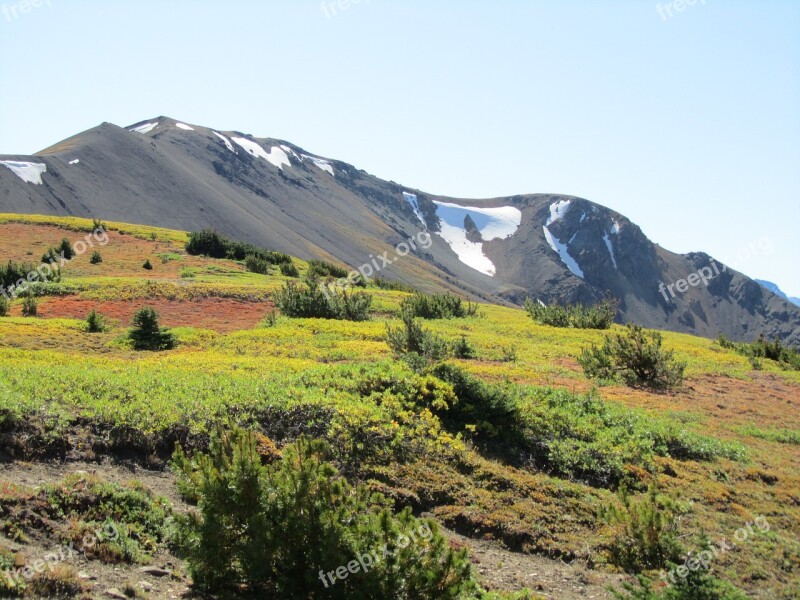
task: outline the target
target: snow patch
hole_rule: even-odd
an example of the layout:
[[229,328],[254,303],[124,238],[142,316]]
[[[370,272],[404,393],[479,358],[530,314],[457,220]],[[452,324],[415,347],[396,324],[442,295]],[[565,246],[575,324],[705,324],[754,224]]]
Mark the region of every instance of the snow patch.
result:
[[254,142],[245,138],[232,137],[232,140],[253,156],[263,158],[274,166],[282,170],[284,165],[291,166],[291,163],[287,154],[282,148],[276,146],[271,148],[271,150],[268,154],[261,146]]
[[414,213],[420,221],[425,227],[427,230],[427,225],[424,218],[419,206],[417,195],[406,192],[403,192],[403,196],[410,205]]
[[615,269],[619,269],[618,268],[612,244],[608,233],[604,233],[603,238],[609,253]]
[[75,159],[71,161],[70,160],[68,164],[71,165],[75,165],[80,163],[80,159]]
[[614,224],[611,230],[611,233],[616,235],[619,234],[621,227],[619,223],[615,219],[613,222]]
[[549,226],[556,221],[562,219],[568,214],[571,204],[571,200],[561,200],[550,205],[550,215],[543,228],[544,234],[548,243],[553,250],[558,253],[562,261],[569,269],[575,275],[583,279],[585,275],[575,260],[569,253],[568,246],[574,239],[577,232],[568,243],[564,244],[549,231]]
[[42,174],[46,172],[47,168],[45,164],[19,161],[0,161],[0,163],[16,174],[19,178],[28,183],[39,185],[43,183],[42,178]]
[[149,123],[138,126],[129,130],[132,132],[136,132],[142,134],[146,134],[150,132],[156,128],[160,124],[157,122],[153,123]]
[[307,158],[313,162],[316,166],[324,171],[328,172],[330,175],[335,176],[335,173],[333,167],[329,161],[316,157],[308,155],[303,155],[303,158]]
[[236,153],[235,149],[229,139],[225,136],[215,131],[212,131],[212,133],[222,140],[225,144],[226,146],[231,152]]
[[176,122],[176,127],[181,128],[179,129],[190,131],[194,131],[194,129],[188,125],[178,122],[177,124]]
[[470,216],[484,241],[508,238],[516,232],[521,222],[522,213],[517,209],[509,206],[493,208],[473,207],[434,201],[437,215],[440,221],[440,231],[438,235],[444,239],[464,264],[492,278],[496,273],[496,267],[483,252],[483,243],[468,240],[464,223],[466,216]]

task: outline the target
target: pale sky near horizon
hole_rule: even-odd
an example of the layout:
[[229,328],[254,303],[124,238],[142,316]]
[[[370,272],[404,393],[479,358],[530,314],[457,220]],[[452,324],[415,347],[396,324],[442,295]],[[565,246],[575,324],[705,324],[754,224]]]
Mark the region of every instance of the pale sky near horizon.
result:
[[652,240],[675,252],[703,251],[752,277],[774,281],[788,294],[800,297],[800,0],[699,0],[677,12],[675,1],[623,0],[546,1],[362,0],[342,10],[337,0],[161,1],[40,0],[38,7],[0,0],[0,154],[30,154],[107,120],[122,127],[161,114],[204,126],[290,140],[314,153],[346,161],[380,177],[433,193],[473,199],[540,191],[574,194],[613,208],[637,223]]

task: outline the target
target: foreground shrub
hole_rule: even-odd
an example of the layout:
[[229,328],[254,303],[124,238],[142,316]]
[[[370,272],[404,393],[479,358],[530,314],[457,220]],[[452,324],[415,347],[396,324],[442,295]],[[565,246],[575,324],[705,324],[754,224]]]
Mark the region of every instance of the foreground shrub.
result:
[[90,260],[90,264],[96,265],[102,263],[103,261],[102,257],[99,251],[95,250],[91,256]]
[[283,276],[296,278],[299,277],[299,272],[296,266],[291,262],[287,263],[283,263],[279,265],[280,271]]
[[99,314],[93,309],[87,317],[86,322],[86,328],[87,332],[92,333],[103,333],[106,329],[105,321],[103,316]]
[[440,361],[447,357],[449,353],[448,343],[442,338],[423,328],[414,318],[412,311],[408,306],[401,308],[401,316],[402,326],[394,328],[387,324],[386,342],[397,358],[407,359],[416,364],[424,365]]
[[639,573],[645,570],[662,569],[679,560],[682,552],[677,529],[677,512],[671,499],[659,494],[657,484],[652,484],[644,497],[635,500],[623,486],[619,493],[619,503],[610,504],[602,509],[600,517],[614,529],[614,536],[610,545],[610,558],[612,563],[631,573]]
[[536,322],[543,325],[565,328],[598,329],[608,329],[613,322],[618,310],[618,301],[608,299],[594,306],[586,307],[579,305],[571,305],[561,306],[556,304],[548,306],[528,298],[524,305],[530,317]]
[[283,289],[275,292],[274,297],[275,306],[279,308],[283,315],[296,318],[315,318],[360,321],[366,321],[369,317],[369,311],[372,301],[372,296],[363,292],[350,293],[345,289],[337,289],[323,290],[315,278],[310,278],[302,285],[292,282],[288,282]]
[[479,306],[470,302],[464,302],[461,298],[448,294],[426,294],[418,292],[412,296],[404,299],[401,303],[401,311],[408,310],[415,317],[426,319],[462,318],[476,315]]
[[602,346],[584,349],[578,360],[588,378],[611,380],[620,378],[629,386],[641,385],[657,389],[671,389],[680,386],[683,381],[686,364],[675,359],[673,351],[662,350],[662,335],[656,331],[646,332],[638,324],[628,324],[626,333],[606,336]]
[[176,346],[176,341],[173,335],[166,329],[160,327],[157,313],[152,307],[147,307],[139,310],[133,317],[133,326],[129,331],[128,335],[132,342],[135,350],[159,351],[172,349]]
[[724,348],[733,350],[740,354],[749,358],[754,367],[760,368],[760,359],[767,359],[777,362],[782,368],[800,371],[800,350],[784,345],[779,338],[769,341],[762,332],[758,340],[751,343],[741,342],[733,342],[722,335],[716,340],[717,344]]
[[322,260],[317,259],[313,259],[308,261],[309,268],[307,274],[308,277],[317,277],[322,279],[331,278],[339,279],[348,277],[348,271],[344,268]]
[[198,500],[198,510],[178,519],[178,542],[186,554],[194,582],[202,590],[232,598],[241,589],[259,597],[337,599],[457,599],[478,591],[465,553],[451,550],[434,522],[415,519],[408,509],[394,516],[386,499],[362,486],[352,487],[326,459],[327,449],[323,443],[302,438],[284,449],[282,459],[263,466],[254,433],[235,429],[212,438],[209,453],[189,458],[178,449],[174,460],[183,493]]
[[9,303],[8,301],[4,296],[0,296],[0,317],[3,317],[8,315],[9,309]]

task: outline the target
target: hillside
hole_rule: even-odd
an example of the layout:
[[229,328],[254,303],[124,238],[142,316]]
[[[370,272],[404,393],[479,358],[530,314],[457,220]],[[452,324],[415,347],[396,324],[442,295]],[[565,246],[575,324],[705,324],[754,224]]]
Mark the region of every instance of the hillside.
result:
[[[528,194],[483,200],[445,197],[380,179],[346,162],[319,156],[286,141],[186,124],[164,116],[121,128],[108,122],[58,143],[32,156],[0,156],[0,211],[10,213],[67,215],[189,230],[213,227],[228,235],[302,258],[334,260],[356,269],[368,264],[381,269],[381,274],[428,291],[454,290],[478,300],[508,305],[521,304],[529,295],[548,303],[596,302],[610,292],[621,301],[621,319],[660,329],[692,333],[712,338],[721,333],[736,340],[753,340],[762,333],[800,345],[800,308],[702,252],[679,255],[652,243],[635,223],[614,211],[587,200],[556,194]],[[431,245],[398,254],[397,249],[422,232],[432,233]]]
[[[686,551],[696,547],[702,529],[712,541],[727,540],[758,518],[767,519],[769,531],[755,530],[714,559],[711,572],[759,599],[800,598],[800,410],[800,374],[766,358],[759,364],[706,338],[665,331],[663,343],[687,363],[687,382],[675,393],[661,393],[587,380],[576,359],[583,348],[600,342],[606,332],[538,326],[520,307],[482,304],[472,317],[423,321],[425,327],[453,343],[464,337],[475,350],[475,358],[446,361],[475,379],[469,396],[444,379],[447,369],[420,374],[393,357],[386,343],[386,324],[396,325],[399,303],[410,294],[370,284],[363,290],[374,297],[368,321],[358,322],[280,317],[270,322],[276,292],[295,279],[272,268],[267,276],[248,272],[241,261],[191,256],[186,251],[187,232],[104,221],[108,237],[95,245],[103,260],[92,265],[90,250],[64,264],[62,281],[36,285],[37,317],[22,317],[23,299],[14,300],[0,323],[0,563],[4,569],[46,552],[83,526],[53,509],[53,485],[67,495],[92,498],[99,486],[135,479],[136,506],[146,527],[132,534],[125,550],[103,560],[92,554],[76,563],[88,598],[130,585],[159,599],[190,592],[188,570],[158,526],[169,512],[192,510],[178,494],[169,461],[176,443],[191,451],[205,448],[216,426],[237,423],[256,430],[264,447],[284,448],[303,434],[328,440],[339,472],[389,496],[394,506],[430,516],[447,529],[451,545],[469,547],[483,586],[513,593],[526,586],[543,598],[611,598],[605,587],[633,579],[614,565],[609,551],[618,531],[597,516],[603,507],[619,505],[618,489],[624,484],[640,501],[653,481],[676,505],[678,533]],[[85,240],[94,223],[82,218],[0,214],[0,255],[5,261],[34,262],[62,239]],[[178,347],[164,352],[136,352],[125,338],[135,311],[152,305],[177,338]],[[434,271],[422,257],[404,262],[407,280],[432,288],[449,286],[446,271]],[[103,125],[134,152],[161,152],[164,144],[180,145],[177,130],[161,141]],[[302,278],[320,247],[310,235],[270,247],[301,256],[291,260]],[[45,153],[50,176],[61,180],[62,158],[91,147],[75,140]],[[83,319],[95,308],[111,326],[103,333],[87,333]],[[309,188],[326,170],[304,163],[302,181],[285,185]],[[548,210],[550,198],[518,200],[526,216]],[[186,218],[178,201],[164,204],[164,225]],[[30,212],[72,211],[36,198]],[[146,197],[124,210],[148,222]],[[341,206],[343,214],[388,228],[372,211],[355,215]],[[527,266],[512,266],[498,247],[495,264],[513,274]],[[365,235],[351,258],[379,251]],[[411,224],[398,222],[388,237],[414,234]],[[280,212],[269,240],[280,241],[280,219],[299,218]],[[330,232],[329,241],[352,239],[352,228]],[[101,147],[78,164],[106,160]],[[205,218],[220,224],[224,213],[237,210],[231,206]],[[514,418],[503,420],[492,413],[511,406]],[[209,223],[198,216],[188,224],[198,228]],[[86,203],[83,209],[93,217],[97,205]],[[246,240],[265,240],[238,230]],[[112,517],[94,514],[93,524]]]

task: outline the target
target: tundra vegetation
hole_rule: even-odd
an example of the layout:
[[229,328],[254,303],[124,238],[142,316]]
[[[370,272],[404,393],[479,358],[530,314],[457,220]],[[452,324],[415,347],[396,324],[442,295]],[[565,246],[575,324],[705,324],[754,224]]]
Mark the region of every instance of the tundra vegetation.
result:
[[[29,489],[0,475],[0,567],[20,565],[27,545],[44,538],[54,545],[109,522],[122,533],[99,554],[124,569],[164,555],[185,563],[197,591],[226,598],[241,593],[314,593],[313,597],[537,598],[535,591],[490,589],[448,531],[495,541],[510,550],[582,564],[587,575],[617,573],[616,595],[630,599],[741,598],[741,592],[782,600],[796,597],[800,559],[797,457],[800,417],[793,408],[800,390],[800,371],[790,369],[793,353],[765,341],[758,371],[742,346],[609,323],[607,330],[542,324],[520,309],[433,299],[375,279],[346,292],[351,306],[333,306],[317,286],[336,271],[231,241],[210,232],[186,233],[119,223],[103,223],[109,237],[101,262],[93,265],[87,252],[66,264],[60,279],[31,284],[40,319],[22,318],[24,298],[8,298],[8,315],[0,319],[0,454],[20,462],[121,460],[174,475],[189,509],[179,512],[138,484],[118,484],[84,473]],[[48,249],[41,244],[93,228],[90,220],[0,214],[0,253],[16,266]],[[727,538],[758,515],[767,515],[772,528],[667,589],[658,575],[710,539]],[[434,533],[423,545],[403,548],[394,561],[325,585],[319,577],[356,558],[353,553],[427,522]],[[67,565],[21,591],[0,578],[0,595],[77,593],[86,583]],[[248,270],[247,256],[270,257],[266,274]],[[161,257],[156,281],[140,267],[147,257]],[[650,385],[652,372],[684,386]],[[312,546],[303,541],[312,533],[323,542]],[[298,275],[284,273],[280,266],[292,264]]]

